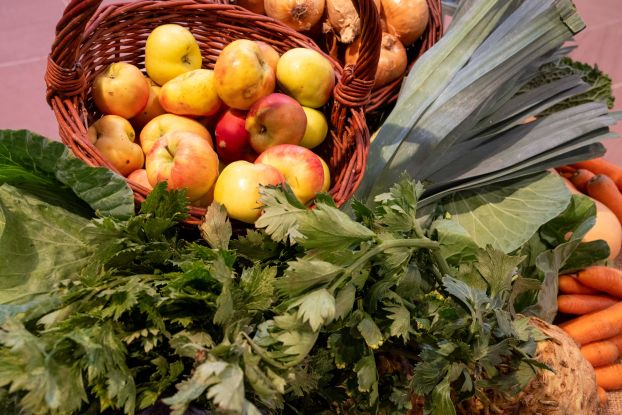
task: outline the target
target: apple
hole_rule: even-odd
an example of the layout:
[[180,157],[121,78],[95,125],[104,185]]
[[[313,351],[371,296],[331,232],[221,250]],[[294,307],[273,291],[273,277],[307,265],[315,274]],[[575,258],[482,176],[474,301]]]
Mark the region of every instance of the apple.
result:
[[268,43],[261,41],[255,41],[261,50],[266,61],[270,66],[276,74],[276,69],[278,61],[280,57],[279,53],[270,45]]
[[150,89],[149,84],[140,70],[134,65],[124,62],[117,62],[111,64],[102,72],[96,76],[93,82],[92,91],[93,99],[98,109],[104,114],[117,115],[127,119],[131,118],[138,114],[144,109],[147,104],[150,93]]
[[261,153],[255,162],[269,165],[274,167],[282,173],[294,193],[301,203],[306,203],[314,198],[325,186],[325,170],[320,157],[310,150],[302,146],[287,144],[282,144],[270,148]]
[[281,144],[299,144],[305,133],[307,123],[307,119],[303,107],[294,99],[284,94],[278,93],[274,93],[258,100],[249,110],[246,121],[246,129],[250,135],[250,144],[255,151],[260,153],[273,146]]
[[215,89],[214,71],[207,69],[199,69],[184,73],[172,79],[162,86],[160,97],[160,103],[164,109],[170,113],[179,115],[196,116],[209,116],[217,113],[222,103]]
[[321,54],[317,51],[305,48],[293,48],[284,53],[280,58],[277,64],[276,76],[278,85],[286,94],[291,96],[304,106],[314,108],[318,108],[327,103],[331,96],[335,83],[335,74],[334,69],[330,62]]
[[324,181],[322,187],[321,192],[327,192],[330,188],[331,183],[330,174],[329,168],[326,162],[320,157],[320,160],[322,164],[324,173]]
[[160,105],[159,98],[161,88],[151,80],[147,79],[150,85],[150,92],[147,103],[143,110],[131,119],[130,120],[136,131],[140,130],[152,119],[159,115],[165,114],[166,110]]
[[324,114],[316,109],[307,107],[303,107],[307,120],[306,129],[303,137],[299,145],[311,149],[316,147],[324,141],[328,132],[328,125]]
[[234,219],[247,223],[253,223],[261,216],[261,207],[259,189],[259,185],[277,185],[284,182],[284,177],[277,169],[271,166],[259,163],[254,164],[243,160],[239,160],[227,165],[223,170],[217,180],[214,189],[214,201],[223,205],[226,209],[229,216]]
[[206,140],[210,146],[213,146],[212,138],[208,130],[199,122],[189,118],[173,114],[163,114],[154,118],[145,125],[141,131],[140,136],[140,141],[143,151],[148,154],[155,142],[164,135],[173,131],[186,131],[191,132],[200,136]]
[[132,171],[127,177],[128,180],[133,182],[151,191],[153,188],[148,179],[146,170],[143,168]]
[[146,158],[146,170],[149,182],[153,186],[162,181],[167,181],[167,189],[186,189],[187,198],[192,202],[200,199],[205,196],[214,184],[218,175],[218,158],[216,153],[203,137],[187,131],[172,131],[159,139],[153,146]]
[[275,74],[257,43],[251,40],[239,39],[228,44],[220,53],[215,63],[214,70],[216,82],[216,90],[221,99],[231,108],[247,110],[261,97],[271,94],[275,87]]
[[250,136],[245,127],[247,112],[242,110],[228,109],[222,116],[216,125],[215,130],[216,150],[220,160],[226,163],[230,163],[239,160],[244,160],[252,162],[256,159],[257,154],[250,145]]
[[142,168],[144,161],[144,155],[140,146],[134,142],[135,136],[135,132],[129,121],[120,116],[114,115],[105,115],[92,124],[87,131],[87,137],[90,141],[114,167],[121,175],[126,176],[133,171]]
[[198,43],[190,31],[186,28],[180,25],[174,24],[165,24],[157,27],[150,33],[147,39],[145,47],[145,66],[148,76],[158,84],[163,85],[170,80],[183,73],[201,68],[202,62],[201,52]]

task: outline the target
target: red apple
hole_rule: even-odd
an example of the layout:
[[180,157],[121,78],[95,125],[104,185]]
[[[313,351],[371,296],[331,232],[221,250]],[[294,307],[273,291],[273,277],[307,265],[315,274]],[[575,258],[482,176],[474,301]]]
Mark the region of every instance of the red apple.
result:
[[246,161],[240,160],[227,165],[223,170],[217,180],[214,189],[214,201],[220,203],[226,208],[228,215],[232,218],[248,223],[253,223],[261,216],[261,207],[259,189],[259,185],[277,185],[283,183],[284,177],[278,170],[271,166],[257,163],[253,164]]
[[270,148],[260,154],[255,163],[263,163],[274,167],[282,173],[294,193],[302,203],[306,203],[314,198],[316,194],[324,190],[329,184],[326,179],[324,165],[321,158],[312,151],[304,147],[295,145],[285,144],[281,144]]
[[153,188],[148,179],[147,174],[145,169],[137,169],[130,173],[127,177],[128,180],[145,188],[152,191]]
[[148,81],[139,69],[134,65],[124,62],[117,62],[108,66],[105,71],[96,76],[93,82],[93,88],[92,93],[94,101],[98,109],[104,114],[108,114],[117,115],[127,119],[134,117],[142,111],[147,104],[150,93],[150,86]]
[[256,152],[260,153],[273,146],[283,144],[299,144],[304,136],[307,124],[307,118],[302,106],[294,99],[284,94],[278,93],[274,93],[260,99],[250,108],[246,121],[246,129],[250,135],[250,143],[252,147]]
[[169,189],[186,189],[187,196],[191,202],[201,199],[210,191],[218,176],[218,157],[206,139],[196,134],[185,131],[173,131],[161,137],[153,146],[146,159],[146,169],[149,182],[153,186],[166,179]]
[[215,128],[216,148],[220,160],[229,163],[239,160],[244,160],[252,162],[256,159],[257,155],[250,144],[250,136],[245,127],[247,111],[231,109],[224,113],[217,123]]

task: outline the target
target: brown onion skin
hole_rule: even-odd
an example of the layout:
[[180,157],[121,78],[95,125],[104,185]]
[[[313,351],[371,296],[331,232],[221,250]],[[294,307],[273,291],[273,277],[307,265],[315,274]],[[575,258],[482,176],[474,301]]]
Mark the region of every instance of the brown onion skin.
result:
[[266,15],[280,21],[291,28],[297,31],[302,32],[308,31],[314,27],[323,17],[325,8],[325,0],[264,0],[264,6]]
[[[388,33],[382,33],[382,42],[379,61],[375,76],[374,90],[379,88],[401,77],[405,73],[407,66],[407,55],[404,47],[398,38]],[[346,64],[354,64],[358,58],[360,43],[360,36],[346,49],[345,58]]]
[[245,8],[255,13],[260,14],[265,14],[264,1],[265,0],[235,0],[235,4]]
[[404,46],[408,47],[414,43],[423,33],[428,25],[429,15],[429,8],[426,0],[380,0],[382,5],[381,17],[387,27],[382,29],[398,37]]

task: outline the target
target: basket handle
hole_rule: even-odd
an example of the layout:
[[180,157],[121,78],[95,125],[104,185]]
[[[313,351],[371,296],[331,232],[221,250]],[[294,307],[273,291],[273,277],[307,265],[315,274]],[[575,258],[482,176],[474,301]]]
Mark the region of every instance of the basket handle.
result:
[[56,27],[56,36],[51,48],[45,75],[48,103],[54,95],[69,97],[81,94],[85,89],[86,81],[82,70],[77,63],[79,49],[87,24],[101,4],[103,0],[71,0],[64,10],[63,14]]
[[382,34],[379,15],[373,0],[353,0],[353,3],[360,17],[361,27],[361,39],[358,58],[354,64],[345,66],[341,80],[336,86],[334,91],[335,99],[340,103],[347,106],[359,106],[364,107],[368,102],[370,98],[380,53]]

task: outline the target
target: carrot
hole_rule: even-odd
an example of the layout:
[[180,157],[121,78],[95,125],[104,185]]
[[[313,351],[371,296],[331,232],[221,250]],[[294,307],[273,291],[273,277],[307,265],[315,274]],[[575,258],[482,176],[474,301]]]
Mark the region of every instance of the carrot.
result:
[[617,303],[619,300],[608,296],[600,295],[566,294],[568,295],[560,295],[557,300],[558,302],[558,308],[560,312],[571,314],[585,314],[605,309]]
[[586,186],[587,182],[593,178],[595,174],[589,170],[585,169],[577,169],[571,174],[569,178],[570,180],[578,190],[584,193],[586,192]]
[[618,220],[622,223],[622,194],[614,182],[609,176],[598,174],[588,181],[586,186],[587,194],[605,205],[614,213]]
[[595,369],[596,379],[597,385],[601,387],[607,391],[622,389],[622,363],[610,365],[598,368]]
[[622,271],[614,268],[601,265],[596,265],[585,268],[579,272],[577,278],[580,283],[590,288],[610,294],[618,298],[622,298]]
[[617,335],[607,340],[615,344],[618,348],[620,354],[622,355],[622,334]]
[[619,352],[617,347],[612,341],[600,341],[585,345],[580,349],[582,354],[589,363],[595,368],[609,365],[615,363],[619,356]]
[[600,292],[591,288],[585,286],[578,281],[575,274],[568,274],[559,276],[559,289],[562,293],[567,294],[579,294],[592,295],[601,294]]
[[570,165],[577,169],[581,169],[580,168],[589,170],[595,174],[603,174],[609,176],[616,184],[618,188],[622,191],[622,167],[607,161],[602,158],[598,158],[590,160],[581,162]]
[[562,325],[563,330],[580,345],[588,344],[589,343],[614,337],[622,332],[622,302],[619,302],[603,310],[584,315],[569,321]]
[[601,387],[599,385],[597,389],[600,403],[601,406],[605,406],[607,403],[607,394],[605,390]]
[[568,165],[566,166],[561,166],[556,168],[556,170],[558,173],[559,174],[566,177],[566,173],[567,174],[574,172],[576,170],[575,168]]

